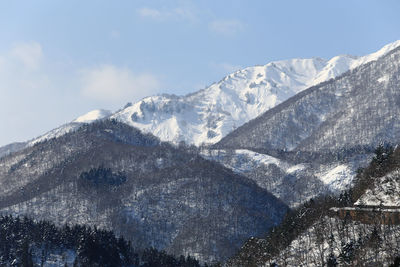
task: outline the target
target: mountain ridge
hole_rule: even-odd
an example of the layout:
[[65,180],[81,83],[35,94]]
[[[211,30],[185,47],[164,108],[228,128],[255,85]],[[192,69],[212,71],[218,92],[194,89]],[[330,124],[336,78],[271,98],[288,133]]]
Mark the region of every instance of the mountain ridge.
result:
[[[177,144],[182,141],[193,145],[214,144],[238,127],[244,124],[306,89],[328,80],[366,63],[376,60],[394,49],[400,45],[400,41],[395,41],[385,46],[376,52],[361,57],[346,55],[339,55],[328,60],[320,58],[291,59],[271,62],[264,65],[259,65],[242,69],[226,76],[218,82],[198,91],[183,96],[167,95],[150,96],[132,104],[130,103],[120,110],[114,113],[103,110],[93,110],[69,123],[63,125],[25,143],[25,148],[43,140],[62,135],[81,126],[83,122],[89,123],[93,121],[107,117],[112,117],[125,123],[156,135],[163,141],[168,141]],[[0,157],[17,150],[24,146],[20,145],[0,148]]]
[[[379,124],[379,118],[384,119],[381,114],[374,115],[370,110],[368,103],[375,106],[388,115],[385,120],[392,120],[395,127],[395,114],[397,109],[396,98],[396,91],[388,83],[395,85],[397,77],[395,73],[398,68],[398,56],[400,49],[396,48],[377,61],[370,62],[330,80],[303,91],[251,121],[231,133],[214,146],[218,147],[256,149],[278,149],[290,151],[307,151],[315,138],[320,139],[323,144],[322,138],[329,139],[336,137],[340,129],[351,129],[352,127],[333,128],[336,134],[331,135],[327,133],[323,136],[319,130],[328,131],[334,127],[333,123],[349,123],[347,116],[352,119],[354,123],[363,123],[373,127],[371,119],[375,120]],[[318,151],[325,149],[329,150],[338,146],[338,141],[329,145],[325,143],[323,147],[314,144],[310,151],[315,151],[318,147]],[[371,148],[378,145],[377,140],[370,144],[369,141],[360,142],[359,145]],[[357,108],[361,113],[357,118],[372,117],[368,120],[363,121],[355,119]],[[390,141],[388,136],[377,137],[383,142]],[[390,134],[395,136],[394,128],[392,129]],[[366,94],[364,90],[369,90],[371,94]],[[344,146],[339,149],[352,149]],[[285,137],[277,140],[276,136]],[[284,132],[292,134],[287,136]],[[388,80],[382,81],[382,77]],[[367,138],[375,138],[373,135]],[[361,99],[360,95],[366,96]],[[346,138],[342,134],[341,138]],[[380,135],[384,133],[375,133]]]
[[[400,40],[385,46],[377,52],[361,57],[357,57],[345,55],[337,56],[329,60],[319,58],[303,59],[294,59],[271,62],[265,65],[245,68],[224,77],[221,81],[201,90],[185,96],[163,97],[158,96],[145,98],[129,107],[112,116],[113,117],[147,132],[152,132],[162,140],[177,143],[181,141],[197,145],[215,143],[234,129],[286,100],[307,88],[336,77],[349,70],[377,59],[386,54],[400,45]],[[196,119],[196,113],[201,119],[197,123],[199,127],[192,127],[193,123],[188,123],[185,117],[178,117],[182,110]],[[153,114],[165,111],[172,113],[166,117],[158,117]],[[202,104],[198,106],[192,103],[193,99]],[[244,102],[248,103],[245,105],[239,105]],[[244,83],[240,78],[246,79]],[[171,123],[165,123],[169,119]]]

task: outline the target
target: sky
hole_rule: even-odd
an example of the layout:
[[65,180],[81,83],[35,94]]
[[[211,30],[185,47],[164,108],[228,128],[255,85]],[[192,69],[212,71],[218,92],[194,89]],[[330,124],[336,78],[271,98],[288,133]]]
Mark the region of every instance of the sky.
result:
[[341,0],[331,1],[309,0],[305,1],[273,0],[186,0],[140,0],[130,1],[76,0],[62,1],[58,0],[14,1],[0,0],[0,146],[19,141],[29,140],[95,109],[101,108],[116,111],[129,102],[135,102],[146,96],[165,93],[181,95],[196,91],[222,79],[225,75],[247,66],[262,65],[275,60],[316,57],[329,58],[340,54],[365,55],[378,50],[386,44],[400,39],[400,1],[379,0]]

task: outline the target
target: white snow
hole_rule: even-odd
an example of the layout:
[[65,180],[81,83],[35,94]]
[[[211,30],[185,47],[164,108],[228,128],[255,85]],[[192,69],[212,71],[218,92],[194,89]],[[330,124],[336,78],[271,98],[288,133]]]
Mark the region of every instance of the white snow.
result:
[[389,80],[390,77],[388,77],[390,76],[386,74],[384,75],[377,80],[379,83],[385,83],[386,84]]
[[79,117],[72,122],[85,123],[89,123],[109,116],[113,113],[111,111],[100,109],[96,110],[94,110],[89,112],[86,114]]
[[147,132],[154,134],[162,140],[177,143],[181,141],[196,145],[216,143],[233,130],[305,89],[309,87],[336,77],[349,70],[371,61],[376,60],[400,45],[400,40],[383,47],[380,51],[361,57],[345,55],[337,56],[329,60],[319,58],[283,60],[269,63],[263,66],[249,67],[231,74],[221,80],[204,89],[185,96],[177,96],[165,95],[148,97],[116,113],[112,117]]
[[328,185],[331,190],[337,192],[339,192],[347,188],[351,183],[355,175],[355,172],[353,168],[346,164],[338,164],[340,165],[329,166],[325,166],[322,171],[316,174],[319,179],[327,185]]
[[235,154],[238,155],[244,155],[250,158],[253,162],[257,162],[257,165],[263,164],[266,165],[274,164],[278,166],[285,167],[286,167],[287,163],[285,163],[282,161],[274,157],[268,155],[255,152],[250,150],[242,149],[237,149],[239,150],[235,150]]
[[100,109],[98,110],[94,110],[87,113],[79,117],[70,123],[65,124],[44,134],[44,135],[38,137],[30,141],[29,142],[27,146],[31,146],[35,144],[49,139],[58,137],[70,132],[78,128],[84,123],[91,123],[97,120],[102,119],[106,117],[109,117],[112,113],[113,112],[106,110]]
[[257,183],[258,186],[265,189],[280,199],[293,208],[322,192],[322,188],[318,187],[318,185],[309,187],[298,194],[297,188],[293,185],[296,184],[295,180],[299,181],[299,184],[310,184],[317,179],[310,181],[306,178],[311,176],[311,165],[307,163],[297,164],[291,163],[284,160],[268,155],[244,149],[232,150],[202,149],[201,154],[204,158],[218,162],[234,172],[245,176]]
[[[111,117],[159,137],[163,141],[177,143],[184,141],[189,144],[199,145],[216,143],[233,130],[305,89],[338,76],[349,70],[371,61],[378,59],[392,50],[400,46],[400,41],[396,41],[371,54],[361,57],[341,55],[328,60],[320,58],[298,59],[285,60],[272,62],[262,66],[249,67],[228,75],[218,82],[202,90],[183,96],[166,95],[150,96],[113,114],[109,111],[103,110],[95,110],[77,118],[72,122],[55,129],[29,142],[28,146],[47,139],[60,136],[77,128],[82,123],[88,123],[107,117]],[[385,81],[386,77],[382,77],[381,82]]]
[[[284,161],[266,154],[258,153],[250,150],[242,149],[232,150],[232,151],[221,149],[207,150],[207,149],[201,152],[202,156],[208,159],[219,161],[226,167],[231,169],[236,172],[242,174],[253,170],[255,166],[266,165],[275,165],[284,171],[289,173],[304,169],[306,167],[302,164],[296,165],[292,165]],[[232,161],[228,164],[224,163],[222,159],[224,158],[228,158],[232,156]]]
[[287,168],[286,172],[289,173],[295,173],[295,172],[304,170],[306,167],[306,165],[302,164],[299,164],[295,165],[289,168]]
[[43,135],[36,138],[32,140],[28,143],[28,146],[31,146],[35,144],[43,141],[61,136],[78,128],[78,124],[70,123],[71,124],[66,124],[59,127],[48,132]]
[[381,206],[396,206],[400,207],[400,170],[396,170],[396,171],[377,179],[372,190],[368,189],[357,201],[355,205]]

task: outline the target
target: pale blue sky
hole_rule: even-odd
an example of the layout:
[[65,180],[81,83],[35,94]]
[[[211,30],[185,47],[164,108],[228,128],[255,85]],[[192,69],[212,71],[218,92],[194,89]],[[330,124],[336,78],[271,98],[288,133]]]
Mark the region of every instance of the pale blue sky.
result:
[[386,44],[400,39],[400,1],[348,1],[324,1],[318,0],[294,1],[215,1],[174,1],[170,0],[116,1],[61,1],[55,0],[39,1],[0,1],[0,146],[11,142],[27,140],[69,121],[93,109],[102,108],[114,110],[148,95],[163,93],[183,94],[195,91],[221,79],[225,75],[241,67],[268,63],[269,61],[297,57],[321,57],[328,58],[340,54],[363,55],[377,50]]

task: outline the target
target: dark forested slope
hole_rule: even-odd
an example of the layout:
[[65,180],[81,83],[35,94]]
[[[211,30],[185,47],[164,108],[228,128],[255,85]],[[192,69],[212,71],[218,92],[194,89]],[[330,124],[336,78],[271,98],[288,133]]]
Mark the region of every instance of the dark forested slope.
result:
[[176,255],[192,255],[201,260],[209,261],[222,260],[232,255],[248,237],[258,235],[270,227],[280,222],[287,210],[287,206],[250,180],[235,174],[218,164],[205,160],[186,147],[177,148],[165,143],[160,143],[158,139],[150,135],[144,135],[136,129],[112,120],[104,120],[82,127],[78,130],[58,138],[49,140],[0,159],[0,181],[2,185],[0,195],[0,205],[2,212],[8,214],[27,215],[33,218],[49,220],[58,224],[68,223],[89,225],[112,230],[130,240],[134,240],[138,248],[155,247]]
[[17,217],[6,216],[0,218],[0,266],[21,266],[25,267],[42,266],[77,266],[88,267],[92,266],[139,267],[161,266],[168,267],[200,267],[199,262],[190,257],[185,257],[181,256],[177,258],[164,252],[151,248],[140,250],[135,249],[135,242],[129,242],[121,237],[117,237],[111,232],[79,225],[57,227],[53,224],[46,221],[34,221],[25,217],[21,218]]

